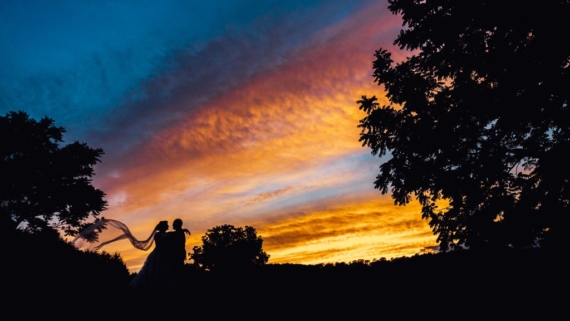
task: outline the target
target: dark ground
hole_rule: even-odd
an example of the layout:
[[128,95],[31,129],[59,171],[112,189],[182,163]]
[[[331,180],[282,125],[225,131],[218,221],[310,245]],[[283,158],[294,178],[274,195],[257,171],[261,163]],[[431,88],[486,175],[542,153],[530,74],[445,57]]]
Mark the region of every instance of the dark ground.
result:
[[570,265],[566,254],[533,251],[481,252],[464,251],[453,253],[418,256],[368,264],[364,262],[310,266],[286,264],[282,265],[267,265],[257,269],[213,274],[193,270],[188,266],[181,288],[176,290],[133,290],[124,285],[104,285],[100,282],[91,282],[88,276],[75,282],[51,280],[44,282],[7,276],[10,286],[3,288],[6,292],[3,310],[15,316],[40,317],[56,316],[64,320],[73,318],[94,319],[125,317],[132,319],[177,318],[240,319],[315,318],[356,319],[371,318],[375,319],[420,317],[434,319],[510,318],[517,317],[548,319],[566,319],[570,314]]

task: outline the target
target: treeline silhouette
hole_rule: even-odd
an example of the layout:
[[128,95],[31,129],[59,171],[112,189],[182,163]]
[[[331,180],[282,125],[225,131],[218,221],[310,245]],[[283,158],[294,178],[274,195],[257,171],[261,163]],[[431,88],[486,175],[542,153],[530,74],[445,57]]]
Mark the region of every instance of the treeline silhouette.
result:
[[[298,315],[321,317],[325,316],[353,318],[358,317],[377,317],[384,314],[401,314],[400,317],[413,316],[427,316],[436,311],[440,313],[468,309],[473,314],[493,313],[506,316],[540,313],[543,317],[567,309],[570,264],[565,254],[545,251],[540,249],[518,250],[474,251],[466,250],[374,261],[357,260],[348,263],[344,262],[312,265],[292,264],[269,264],[248,269],[211,273],[194,270],[188,265],[185,289],[199,289],[199,294],[193,300],[208,303],[208,298],[213,298],[238,311],[246,309],[259,310],[294,317]],[[460,315],[465,316],[466,311],[462,311]]]
[[445,316],[506,316],[539,314],[545,318],[569,311],[567,306],[570,264],[566,254],[539,249],[517,250],[512,249],[479,251],[463,250],[390,259],[366,260],[309,265],[297,264],[271,264],[243,266],[215,271],[207,271],[194,264],[185,264],[179,290],[163,290],[157,289],[137,290],[127,287],[131,277],[119,254],[88,252],[79,251],[53,233],[33,234],[22,231],[3,233],[11,240],[3,252],[9,263],[4,273],[5,285],[3,291],[9,294],[6,304],[10,312],[24,311],[31,316],[60,316],[81,314],[92,309],[94,318],[110,315],[136,318],[163,317],[176,313],[190,317],[229,317],[268,318],[275,316],[290,318],[322,318],[326,317],[357,318],[428,316],[435,313]]

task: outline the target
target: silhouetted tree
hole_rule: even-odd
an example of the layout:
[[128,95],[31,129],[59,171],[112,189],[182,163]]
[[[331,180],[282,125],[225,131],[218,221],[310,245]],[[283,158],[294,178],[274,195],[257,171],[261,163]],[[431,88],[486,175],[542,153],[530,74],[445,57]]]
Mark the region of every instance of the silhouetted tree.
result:
[[[399,47],[410,51],[408,59],[394,63],[389,52],[383,49],[376,51],[373,65],[375,82],[384,86],[388,102],[381,106],[376,97],[364,97],[358,102],[367,115],[360,123],[362,143],[372,148],[372,154],[391,157],[380,168],[374,187],[385,193],[390,189],[396,204],[405,205],[415,196],[421,204],[423,218],[427,219],[443,250],[460,245],[472,247],[507,246],[520,248],[558,244],[568,247],[570,235],[570,171],[568,153],[570,149],[570,111],[568,104],[570,93],[570,48],[566,41],[570,36],[570,1],[550,0],[530,5],[522,5],[518,2],[469,0],[461,1],[433,0],[390,0],[389,10],[402,16],[405,27],[394,42]],[[436,202],[443,199],[449,201],[449,206],[443,210],[436,208]]]
[[4,228],[15,229],[20,223],[24,223],[27,230],[35,232],[51,228],[62,230],[67,235],[73,235],[86,224],[86,220],[90,217],[97,218],[106,207],[107,202],[103,198],[105,194],[91,185],[91,179],[94,174],[93,167],[99,160],[103,153],[102,149],[92,149],[84,143],[76,142],[60,147],[64,128],[55,126],[52,119],[45,117],[38,121],[32,119],[24,112],[11,112],[0,118],[0,219]]
[[203,269],[211,271],[222,271],[232,269],[239,269],[266,264],[270,256],[264,252],[262,248],[263,241],[261,236],[257,236],[256,231],[253,227],[249,226],[237,228],[231,225],[226,224],[209,229],[202,238],[203,245],[194,247],[190,257],[196,265]]

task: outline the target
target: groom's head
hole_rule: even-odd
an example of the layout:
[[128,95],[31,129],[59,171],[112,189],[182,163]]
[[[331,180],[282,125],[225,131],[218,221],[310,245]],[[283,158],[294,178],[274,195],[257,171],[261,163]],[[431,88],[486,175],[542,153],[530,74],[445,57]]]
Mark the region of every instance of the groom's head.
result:
[[173,228],[176,230],[181,229],[183,224],[182,220],[180,219],[175,219],[172,224]]

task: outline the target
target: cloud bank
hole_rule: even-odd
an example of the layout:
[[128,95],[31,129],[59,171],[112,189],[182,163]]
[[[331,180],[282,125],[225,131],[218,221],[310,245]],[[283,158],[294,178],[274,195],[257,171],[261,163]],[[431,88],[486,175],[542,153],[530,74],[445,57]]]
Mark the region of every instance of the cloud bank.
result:
[[[254,226],[265,240],[264,247],[274,263],[316,263],[411,255],[436,244],[425,220],[421,221],[419,206],[395,207],[389,197],[372,188],[381,161],[359,143],[358,123],[364,116],[355,102],[363,95],[375,95],[385,100],[381,89],[372,82],[371,67],[374,51],[382,47],[394,50],[392,42],[401,26],[401,19],[388,12],[384,1],[345,2],[341,1],[316,1],[307,6],[300,1],[277,7],[273,1],[251,14],[236,14],[252,5],[246,0],[221,13],[217,19],[238,19],[219,26],[212,22],[196,23],[196,32],[179,21],[186,16],[170,12],[155,18],[166,25],[169,18],[175,22],[173,28],[155,27],[152,14],[138,13],[133,21],[147,21],[141,30],[119,32],[116,39],[124,39],[128,46],[102,45],[105,41],[96,39],[94,48],[85,47],[86,66],[62,75],[48,70],[13,83],[30,85],[0,92],[0,103],[15,105],[45,101],[44,107],[32,112],[57,111],[50,117],[62,116],[64,125],[71,128],[69,137],[85,140],[93,147],[102,147],[106,152],[102,163],[97,165],[94,185],[106,192],[110,205],[104,216],[126,222],[136,236],[146,237],[159,220],[181,218],[193,234],[187,241],[187,249],[200,244],[200,238],[208,228],[224,224]],[[139,269],[148,253],[130,249],[128,244],[115,244],[108,251],[119,251],[132,271]],[[213,8],[187,8],[173,1],[173,6],[183,12]],[[190,33],[176,37],[181,30]],[[138,36],[151,38],[134,41]]]

